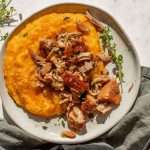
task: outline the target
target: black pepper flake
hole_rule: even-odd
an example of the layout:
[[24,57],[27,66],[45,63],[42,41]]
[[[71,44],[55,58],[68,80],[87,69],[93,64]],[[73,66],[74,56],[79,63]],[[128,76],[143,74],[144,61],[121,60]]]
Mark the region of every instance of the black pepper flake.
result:
[[46,130],[49,128],[46,126],[42,126],[43,129]]
[[70,17],[66,16],[65,16],[63,20],[65,21],[70,19]]
[[25,33],[21,36],[25,37],[29,34],[27,33]]

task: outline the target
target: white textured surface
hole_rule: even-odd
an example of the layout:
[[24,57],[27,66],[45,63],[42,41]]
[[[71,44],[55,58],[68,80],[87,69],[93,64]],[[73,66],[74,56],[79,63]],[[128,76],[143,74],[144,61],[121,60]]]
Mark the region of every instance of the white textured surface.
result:
[[[87,3],[92,4],[98,7],[100,7],[106,10],[115,17],[122,26],[129,36],[136,48],[140,57],[141,63],[142,65],[150,67],[150,60],[149,62],[150,54],[149,50],[150,48],[150,26],[149,28],[150,22],[150,12],[149,14],[150,6],[150,0],[124,0],[126,1],[120,0],[84,0],[84,3]],[[11,4],[13,6],[18,10],[16,11],[23,14],[23,19],[24,19],[34,12],[51,4],[52,4],[60,2],[74,2],[70,0],[19,0],[13,0]],[[3,29],[6,31],[11,31],[13,28],[13,26],[8,28],[6,27]],[[0,103],[0,118],[2,118],[1,107],[1,100]],[[76,2],[81,2],[81,0],[73,0]]]

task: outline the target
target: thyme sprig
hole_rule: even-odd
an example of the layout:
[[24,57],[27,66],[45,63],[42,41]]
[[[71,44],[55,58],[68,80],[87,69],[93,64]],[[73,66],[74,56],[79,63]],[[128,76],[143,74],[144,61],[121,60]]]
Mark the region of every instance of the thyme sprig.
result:
[[2,41],[6,39],[8,35],[8,33],[4,33],[4,35],[0,30],[0,41]]
[[122,89],[122,83],[124,82],[123,77],[124,77],[123,70],[123,66],[122,68],[123,62],[123,57],[122,55],[117,53],[116,43],[114,41],[111,30],[108,26],[105,26],[101,33],[100,32],[100,37],[104,51],[107,51],[112,58],[112,60],[116,67],[116,72],[115,70],[116,76],[119,80],[119,81]]
[[[0,0],[0,27],[2,27],[6,24],[8,24],[8,25],[13,21],[15,21],[11,18],[16,14],[16,11],[14,7],[9,7],[9,5],[11,2],[11,0]],[[5,33],[3,34],[0,30],[0,41],[5,40],[7,38],[8,34],[9,33]]]
[[13,7],[9,7],[9,5],[11,2],[11,0],[0,0],[0,25],[2,28],[5,24],[9,24],[12,18],[16,13],[16,9]]

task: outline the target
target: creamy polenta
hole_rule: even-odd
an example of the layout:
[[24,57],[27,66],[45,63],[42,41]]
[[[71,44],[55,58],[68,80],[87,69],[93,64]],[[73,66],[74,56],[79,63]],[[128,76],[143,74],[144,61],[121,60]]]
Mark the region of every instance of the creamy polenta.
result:
[[[50,117],[58,115],[63,113],[63,109],[60,104],[60,100],[59,96],[56,91],[48,90],[38,90],[36,87],[36,80],[37,82],[36,73],[36,66],[33,61],[29,53],[29,49],[35,52],[33,53],[39,54],[39,41],[43,38],[51,38],[56,37],[56,35],[62,31],[69,32],[73,32],[77,31],[76,21],[79,21],[85,25],[89,30],[88,34],[83,35],[84,43],[93,54],[100,52],[101,48],[99,42],[99,36],[95,28],[89,21],[84,14],[62,13],[52,13],[47,15],[42,16],[30,22],[22,29],[11,38],[8,42],[6,49],[4,64],[4,74],[7,88],[10,95],[15,102],[29,112],[35,115],[45,117]],[[99,63],[99,67],[94,69],[93,73],[100,72],[104,69],[103,63]]]

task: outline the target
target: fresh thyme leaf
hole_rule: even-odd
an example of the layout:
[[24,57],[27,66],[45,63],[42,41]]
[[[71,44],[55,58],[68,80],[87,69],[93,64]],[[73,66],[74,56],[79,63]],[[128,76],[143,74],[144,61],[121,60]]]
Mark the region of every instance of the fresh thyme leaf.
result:
[[104,27],[104,28],[100,34],[100,37],[102,44],[103,47],[105,52],[106,50],[112,58],[112,60],[116,67],[116,77],[118,78],[121,85],[121,90],[122,88],[123,78],[124,77],[122,63],[123,65],[123,56],[121,54],[117,54],[117,52],[116,43],[114,42],[112,34],[110,28],[108,26]]
[[[101,35],[100,35],[100,37],[102,41],[103,47],[105,51],[105,48],[109,48],[110,46],[111,45],[111,47],[113,47],[111,44],[112,44],[111,41],[113,40],[113,37],[110,30],[110,28],[106,27],[102,31]],[[114,45],[115,46],[115,45]]]
[[0,31],[0,41],[2,41],[6,39],[8,35],[8,33],[2,34]]
[[12,17],[15,15],[16,11],[14,7],[9,7],[9,5],[11,1],[12,0],[0,0],[0,26],[2,26],[2,28],[5,24],[9,24]]
[[[9,5],[11,2],[11,0],[0,0],[0,27],[3,27],[5,24],[8,25],[12,22],[15,21],[12,17],[15,15],[16,11],[17,10],[13,7],[9,7]],[[0,31],[0,41],[5,40],[7,38],[8,34],[9,33],[2,34]]]
[[64,128],[65,128],[65,123],[63,119],[61,122],[61,123]]

